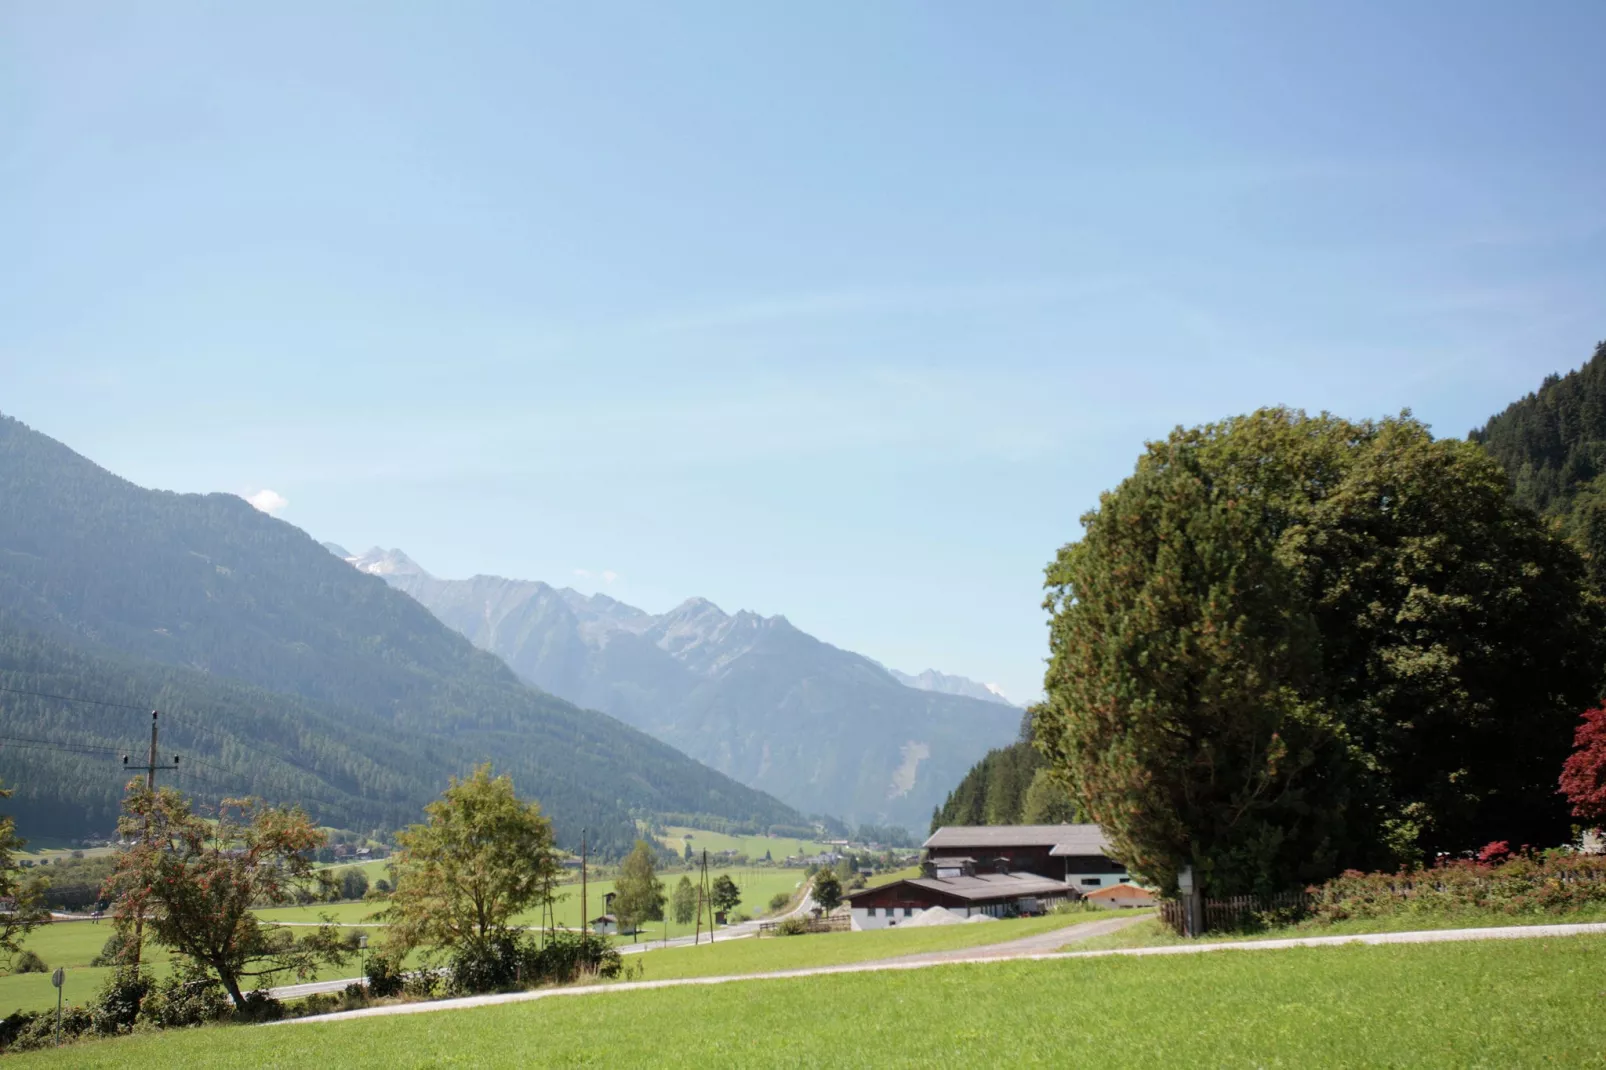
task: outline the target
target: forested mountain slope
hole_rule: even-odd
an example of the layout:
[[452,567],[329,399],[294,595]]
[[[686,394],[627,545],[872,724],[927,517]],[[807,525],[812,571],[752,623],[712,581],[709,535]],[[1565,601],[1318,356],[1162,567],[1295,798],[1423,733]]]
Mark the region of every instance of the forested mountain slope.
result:
[[[353,827],[388,827],[417,818],[421,805],[477,760],[492,759],[553,814],[566,844],[586,825],[599,841],[625,847],[634,834],[631,811],[703,812],[761,824],[797,824],[798,813],[604,714],[580,708],[523,684],[499,659],[476,649],[412,600],[336,559],[304,533],[229,494],[184,495],[138,488],[8,417],[0,420],[0,687],[101,699],[170,711],[164,742],[214,765],[212,794],[248,788],[271,798],[305,802],[323,819]],[[149,724],[132,710],[79,705],[0,691],[0,772],[37,820],[56,810],[62,823],[106,828],[122,777],[101,748],[141,755]],[[79,758],[28,741],[70,739],[86,749]]]
[[1541,513],[1556,517],[1588,560],[1596,586],[1606,590],[1606,342],[1601,342],[1584,366],[1567,374],[1547,376],[1538,390],[1515,402],[1468,437],[1481,444],[1505,466],[1510,476],[1515,499]]
[[355,567],[383,577],[482,648],[500,655],[527,681],[572,701],[605,710],[747,784],[764,790],[808,813],[832,813],[854,823],[897,824],[916,830],[971,763],[1014,735],[1021,711],[994,699],[985,700],[904,686],[879,663],[822,642],[778,616],[725,612],[707,600],[693,598],[664,614],[651,614],[600,594],[591,596],[533,581],[484,576],[463,580],[436,579],[401,552],[375,550],[351,559]]

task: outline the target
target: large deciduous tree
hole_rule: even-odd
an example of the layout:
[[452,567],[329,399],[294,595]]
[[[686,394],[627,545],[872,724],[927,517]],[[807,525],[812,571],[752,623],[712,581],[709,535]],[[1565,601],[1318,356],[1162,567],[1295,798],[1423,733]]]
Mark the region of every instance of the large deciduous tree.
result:
[[840,881],[832,869],[826,868],[818,872],[814,879],[812,895],[817,904],[828,914],[836,909],[843,901],[843,892]]
[[489,762],[464,779],[453,778],[441,798],[426,807],[427,821],[398,834],[397,882],[390,906],[381,916],[390,923],[386,940],[396,952],[422,946],[441,951],[488,947],[505,932],[511,919],[524,910],[549,902],[558,870],[551,825],[536,803],[519,800],[510,776],[493,777]]
[[1436,440],[1410,416],[1361,424],[1278,409],[1175,433],[1146,450],[1134,473],[1084,517],[1084,539],[1063,548],[1048,570],[1052,654],[1033,734],[1052,766],[1135,871],[1171,888],[1180,866],[1192,865],[1212,894],[1270,890],[1328,875],[1340,866],[1386,864],[1499,839],[1553,843],[1566,824],[1553,788],[1576,710],[1597,698],[1602,660],[1601,609],[1587,589],[1578,555],[1508,497],[1504,472],[1472,443]]
[[646,840],[638,840],[631,852],[623,861],[615,886],[616,895],[613,907],[622,924],[627,924],[634,935],[643,921],[662,920],[666,898],[663,883],[656,875],[654,852]]
[[676,923],[682,925],[691,924],[696,917],[699,901],[698,892],[687,875],[682,875],[674,891],[672,900],[673,918]]
[[710,900],[715,910],[728,913],[735,910],[741,904],[742,894],[740,888],[728,874],[720,874],[713,883],[710,892]]
[[246,1008],[245,984],[289,972],[304,980],[321,962],[342,963],[356,944],[332,925],[299,930],[262,922],[254,912],[256,907],[289,903],[318,881],[312,865],[313,854],[325,837],[299,808],[274,808],[249,799],[225,799],[214,822],[193,813],[189,800],[174,788],[151,789],[135,779],[125,799],[118,832],[134,845],[122,853],[105,889],[114,899],[113,915],[124,930],[134,918],[143,917],[145,931],[221,984],[237,1008]]

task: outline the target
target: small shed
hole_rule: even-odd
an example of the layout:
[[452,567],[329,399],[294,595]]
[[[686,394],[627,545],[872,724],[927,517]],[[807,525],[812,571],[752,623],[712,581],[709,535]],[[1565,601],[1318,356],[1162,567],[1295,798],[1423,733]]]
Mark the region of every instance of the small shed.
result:
[[1152,907],[1158,902],[1155,896],[1150,890],[1128,883],[1123,883],[1108,886],[1087,892],[1082,898],[1090,904],[1102,907],[1119,908]]
[[599,935],[617,935],[620,931],[618,917],[611,913],[606,913],[591,920],[590,924],[593,931]]

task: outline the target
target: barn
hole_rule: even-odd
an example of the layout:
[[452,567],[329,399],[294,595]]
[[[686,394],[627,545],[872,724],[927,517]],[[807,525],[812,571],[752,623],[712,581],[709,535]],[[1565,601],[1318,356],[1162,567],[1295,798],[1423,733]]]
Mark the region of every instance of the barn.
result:
[[945,876],[937,876],[928,862],[923,875],[847,895],[854,931],[890,928],[912,919],[928,908],[939,906],[963,917],[982,915],[1001,917],[1043,913],[1077,893],[1066,883],[1028,873],[978,872],[968,864]]
[[1063,881],[1082,892],[1132,881],[1124,865],[1108,857],[1109,843],[1097,824],[1061,824],[1053,825],[983,826],[944,826],[931,835],[923,845],[926,861],[936,864],[938,876],[969,863],[983,870],[1022,872]]

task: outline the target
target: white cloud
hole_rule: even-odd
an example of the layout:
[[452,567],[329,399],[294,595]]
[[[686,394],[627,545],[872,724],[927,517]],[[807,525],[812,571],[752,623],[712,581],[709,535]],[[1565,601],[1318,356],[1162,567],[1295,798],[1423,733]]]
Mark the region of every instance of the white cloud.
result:
[[255,508],[271,515],[276,514],[286,508],[289,503],[287,499],[276,491],[265,488],[255,493],[245,496],[245,500]]
[[601,575],[605,583],[612,584],[618,577],[618,573],[611,570],[604,570]]
[[577,577],[584,578],[590,578],[592,574],[590,570],[582,568],[577,568],[573,570],[573,574]]

